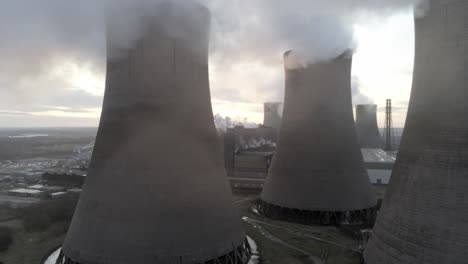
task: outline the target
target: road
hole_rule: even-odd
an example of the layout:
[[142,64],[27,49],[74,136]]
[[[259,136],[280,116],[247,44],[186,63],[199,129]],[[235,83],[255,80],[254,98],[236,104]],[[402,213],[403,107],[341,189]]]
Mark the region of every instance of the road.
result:
[[259,225],[257,221],[248,217],[243,217],[242,219],[247,223],[251,225],[258,231],[266,238],[271,241],[282,245],[288,248],[292,249],[301,253],[309,257],[310,260],[317,264],[324,264],[324,262],[318,257],[309,252],[299,248],[284,241],[273,235],[266,230],[261,226]]

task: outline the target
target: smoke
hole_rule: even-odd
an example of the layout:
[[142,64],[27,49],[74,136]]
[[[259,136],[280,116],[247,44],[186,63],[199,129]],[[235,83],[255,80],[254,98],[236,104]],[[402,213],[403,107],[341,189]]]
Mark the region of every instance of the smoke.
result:
[[415,7],[417,15],[422,15],[427,7],[427,2],[423,0],[293,0],[286,1],[280,0],[256,0],[246,3],[242,1],[232,1],[212,0],[210,4],[214,14],[215,30],[214,53],[220,47],[224,53],[219,56],[228,62],[236,60],[230,56],[243,55],[266,64],[282,62],[284,51],[293,50],[294,55],[289,58],[289,63],[294,66],[299,66],[307,64],[336,58],[348,50],[352,50],[357,46],[353,36],[353,29],[354,25],[371,18],[390,14],[397,11]]
[[353,105],[364,104],[374,104],[375,102],[361,90],[361,86],[362,86],[358,77],[354,76],[353,76],[351,80],[351,88]]
[[[114,17],[119,19],[112,19],[119,29],[119,41],[122,47],[131,46],[140,36],[143,31],[140,22],[141,17],[153,14],[155,5],[164,0],[86,0],[74,1],[52,0],[37,1],[25,0],[0,0],[0,35],[2,39],[0,46],[0,103],[7,110],[31,112],[31,106],[40,105],[64,106],[61,100],[50,102],[49,95],[65,90],[71,95],[86,92],[86,96],[80,96],[83,101],[75,100],[77,109],[99,107],[104,83],[106,47],[105,42],[105,28],[108,17]],[[416,6],[416,14],[421,16],[428,7],[424,0],[243,0],[236,1],[216,0],[198,0],[212,11],[211,65],[215,68],[220,65],[238,65],[245,62],[254,63],[263,69],[283,67],[282,54],[287,50],[294,50],[301,64],[330,59],[336,57],[348,49],[353,49],[356,44],[353,38],[353,25],[372,16],[377,16]],[[76,68],[85,69],[100,77],[100,82],[93,89],[89,89],[89,83],[76,84],[70,81],[70,74],[56,74],[72,63]],[[183,8],[193,1],[183,0],[170,0]],[[222,92],[218,87],[213,87],[213,97]],[[89,101],[96,102],[89,106]]]
[[278,115],[281,117],[283,116],[284,108],[284,103],[281,103],[278,108],[277,111],[278,111]]
[[[392,12],[413,6],[418,6],[416,13],[420,15],[427,9],[427,2],[423,0],[318,0],[248,0],[236,1],[214,0],[198,0],[209,8],[213,16],[213,39],[212,44],[213,52],[220,52],[227,56],[236,56],[240,54],[255,55],[248,58],[260,58],[268,62],[270,58],[291,49],[312,61],[333,58],[354,47],[352,26],[358,21],[369,17]],[[48,66],[61,57],[75,58],[82,62],[93,62],[102,67],[105,49],[105,25],[106,17],[119,17],[112,20],[120,30],[122,45],[128,44],[138,38],[141,31],[140,18],[153,14],[156,7],[162,0],[87,0],[73,1],[51,0],[40,1],[20,0],[0,0],[0,33],[3,37],[0,46],[2,61],[0,69],[33,75],[48,70]],[[194,0],[170,0],[182,8]],[[226,51],[238,50],[243,52],[229,55]]]
[[257,128],[258,126],[257,124],[250,122],[248,122],[247,118],[242,118],[238,117],[233,119],[234,118],[228,117],[223,117],[219,114],[215,114],[214,119],[215,125],[218,130],[225,131],[230,128],[235,128],[233,127],[240,126],[246,128]]

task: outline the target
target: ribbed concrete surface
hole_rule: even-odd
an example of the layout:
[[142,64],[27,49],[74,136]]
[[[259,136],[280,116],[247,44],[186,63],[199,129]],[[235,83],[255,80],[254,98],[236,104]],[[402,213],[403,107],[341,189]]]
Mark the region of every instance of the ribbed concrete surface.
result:
[[238,213],[234,208],[213,120],[208,77],[208,47],[210,14],[203,6],[186,4],[182,9],[177,8],[167,0],[154,11],[154,17],[146,17],[144,37],[129,50],[115,49],[114,34],[119,33],[119,28],[108,28],[108,56],[106,89],[102,115],[88,177],[64,245],[64,253],[73,260],[85,264],[110,263],[114,264],[197,263],[223,256],[241,245],[245,238]]
[[314,64],[305,68],[295,69],[286,69],[286,85],[284,110],[282,124],[279,134],[278,148],[260,199],[270,204],[287,208],[314,211],[347,211],[367,209],[375,205],[376,201],[371,189],[368,177],[363,165],[363,160],[358,143],[354,121],[351,100],[350,78],[351,74],[351,56],[345,55],[332,61]]
[[373,104],[363,104],[359,105],[356,105],[356,127],[360,148],[371,148],[376,149],[383,148],[384,146],[379,130],[378,126],[377,117],[377,105]]
[[281,117],[280,112],[282,105],[282,103],[276,102],[267,102],[265,103],[264,104],[264,120],[263,124],[264,126],[277,129],[280,128],[281,122]]
[[413,87],[406,127],[394,171],[377,222],[365,253],[365,258],[368,264],[460,264],[468,263],[468,104],[468,2],[457,0],[431,1],[431,9],[424,18],[416,19],[416,51]]

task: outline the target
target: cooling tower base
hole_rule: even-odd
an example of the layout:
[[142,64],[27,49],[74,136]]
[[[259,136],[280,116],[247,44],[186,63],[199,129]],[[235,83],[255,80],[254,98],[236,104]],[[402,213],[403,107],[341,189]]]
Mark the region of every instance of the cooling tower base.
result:
[[338,226],[343,224],[362,225],[360,226],[370,227],[374,225],[377,211],[376,207],[367,209],[351,211],[317,211],[303,210],[287,208],[271,204],[261,200],[257,204],[257,208],[258,212],[266,217],[276,220],[281,220],[310,225],[315,225]]
[[[154,262],[157,263],[167,263],[184,264],[188,263],[207,264],[246,264],[250,259],[252,255],[252,251],[249,243],[246,237],[243,244],[231,252],[223,256],[208,261],[202,262],[192,262],[185,259],[181,257],[174,257],[163,262]],[[89,264],[87,263],[81,263],[73,260],[64,255],[63,251],[61,251],[57,260],[55,264]]]

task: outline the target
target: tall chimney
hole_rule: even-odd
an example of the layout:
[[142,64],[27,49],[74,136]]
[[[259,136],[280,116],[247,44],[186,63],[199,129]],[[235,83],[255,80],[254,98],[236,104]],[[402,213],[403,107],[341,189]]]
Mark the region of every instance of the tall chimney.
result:
[[442,264],[467,263],[468,223],[468,79],[467,71],[468,59],[468,2],[457,0],[430,0],[430,8],[425,16],[415,20],[416,33],[415,65],[412,91],[405,129],[397,159],[382,207],[365,253],[365,258],[368,264]]
[[371,104],[362,104],[360,105],[356,105],[356,128],[360,147],[365,148],[382,149],[384,146],[380,134],[377,121],[377,105]]
[[120,30],[111,24],[108,28],[108,51],[106,87],[102,114],[88,177],[66,238],[58,263],[102,264],[107,263],[123,264],[134,263],[144,264],[157,263],[245,263],[249,254],[238,213],[234,206],[223,163],[212,114],[208,76],[208,54],[210,15],[207,9],[197,4],[184,4],[183,8],[171,1],[164,1],[155,7],[154,16],[141,18],[145,30],[141,39],[128,50],[117,49],[114,36]]
[[[277,151],[261,196],[259,211],[268,217],[308,223],[329,224],[338,224],[344,221],[360,223],[371,219],[376,201],[372,192],[368,176],[364,168],[362,155],[358,144],[352,109],[350,81],[352,57],[347,53],[334,60],[309,65],[305,68],[293,69],[286,68],[285,101],[282,125],[280,130]],[[284,55],[287,64],[290,51]]]
[[267,102],[265,103],[264,104],[264,120],[263,125],[266,127],[274,128],[278,130],[281,124],[281,116],[280,109],[282,105],[282,103],[276,102]]

